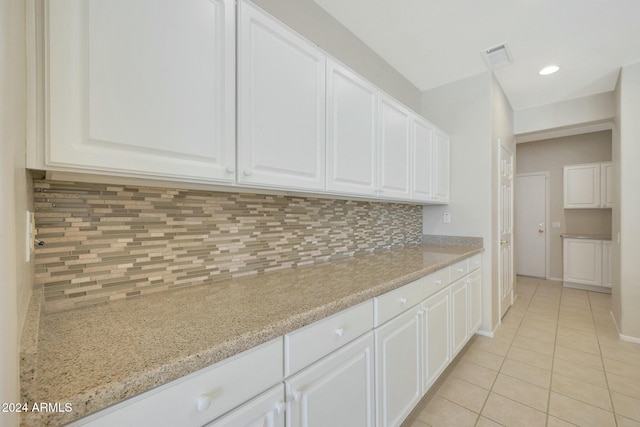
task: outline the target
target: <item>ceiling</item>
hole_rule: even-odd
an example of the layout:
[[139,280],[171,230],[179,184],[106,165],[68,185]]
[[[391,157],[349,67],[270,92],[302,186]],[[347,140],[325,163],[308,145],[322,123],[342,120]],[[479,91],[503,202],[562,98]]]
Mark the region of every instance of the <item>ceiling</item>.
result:
[[[614,90],[620,67],[640,61],[640,0],[314,0],[422,91],[488,71],[488,66],[483,59],[482,50],[507,42],[514,62],[493,71],[515,111]],[[550,63],[561,67],[557,73],[547,76],[539,76],[538,71]]]

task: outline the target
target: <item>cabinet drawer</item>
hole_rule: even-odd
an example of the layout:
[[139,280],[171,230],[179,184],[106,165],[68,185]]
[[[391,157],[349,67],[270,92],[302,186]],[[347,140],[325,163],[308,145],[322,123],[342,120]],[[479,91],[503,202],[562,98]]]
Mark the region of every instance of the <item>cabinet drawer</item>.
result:
[[94,427],[158,425],[201,426],[225,413],[280,382],[283,378],[283,362],[282,337],[275,340],[170,383],[135,397],[71,425],[86,425]]
[[338,313],[293,332],[285,335],[285,376],[288,376],[311,364],[326,355],[372,329],[373,325],[373,301],[369,300],[356,306]]
[[451,283],[466,275],[468,271],[467,259],[464,260],[450,266],[449,269],[450,274],[449,279],[450,283]]
[[481,267],[481,254],[478,254],[473,256],[468,259],[468,272],[471,272]]
[[376,327],[384,323],[408,309],[421,302],[425,297],[425,291],[426,277],[425,277],[386,293],[378,297],[374,298],[374,324]]
[[425,282],[425,298],[429,297],[441,289],[449,285],[449,268],[445,268],[429,275],[424,278]]

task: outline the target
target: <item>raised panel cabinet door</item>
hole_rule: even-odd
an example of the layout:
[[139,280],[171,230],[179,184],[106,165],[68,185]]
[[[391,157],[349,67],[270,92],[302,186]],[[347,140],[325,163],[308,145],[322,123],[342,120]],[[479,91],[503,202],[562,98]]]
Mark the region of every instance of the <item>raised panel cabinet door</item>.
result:
[[601,193],[600,197],[601,201],[601,207],[605,208],[609,208],[613,207],[613,184],[614,180],[613,175],[613,167],[612,163],[605,163],[601,165]]
[[422,314],[423,310],[419,305],[391,320],[375,330],[376,368],[376,400],[378,427],[400,426],[422,397],[422,380],[421,376],[422,352]]
[[115,174],[178,178],[190,181],[214,181],[231,182],[235,180],[235,8],[233,0],[189,0],[178,2],[170,0],[116,0],[104,1],[76,0],[72,1],[47,1],[45,17],[47,31],[45,47],[46,58],[45,113],[45,166],[52,169],[99,171]]
[[564,177],[564,208],[599,208],[601,203],[600,196],[601,189],[600,176],[601,168],[599,162],[594,164],[572,165],[563,167]]
[[450,290],[447,288],[432,296],[423,302],[424,314],[424,335],[423,382],[424,386],[421,393],[425,394],[452,360],[451,355],[450,334],[451,330],[450,307]]
[[434,134],[432,126],[426,122],[414,117],[412,121],[412,165],[413,175],[411,196],[413,200],[424,201],[430,201],[434,200],[434,177],[435,149]]
[[433,168],[434,168],[434,192],[435,200],[444,203],[448,203],[450,198],[450,140],[448,136],[436,130],[435,135],[435,152]]
[[563,281],[574,283],[598,286],[602,284],[602,241],[598,240],[565,238],[563,244],[563,271],[564,269]]
[[297,374],[285,380],[287,405],[286,418],[288,427],[375,427],[374,400],[374,353],[373,331],[331,354]]
[[240,1],[238,5],[239,20],[238,39],[238,169],[238,183],[262,186],[321,190],[325,189],[325,55],[316,47],[281,23],[248,2]]
[[451,332],[452,338],[452,358],[454,358],[467,342],[469,337],[468,328],[468,309],[469,305],[468,284],[471,282],[465,277],[452,284],[450,288],[451,295],[452,317]]
[[475,333],[479,328],[482,322],[482,275],[480,269],[475,269],[469,276],[467,280],[467,284],[469,292],[469,334]]
[[393,199],[410,200],[410,163],[409,158],[411,142],[410,137],[411,131],[410,126],[412,113],[395,100],[381,94],[379,100],[380,107],[379,130],[379,179],[378,186],[379,196],[384,199]]
[[247,402],[226,415],[207,425],[207,427],[285,427],[285,416],[284,383],[279,385]]
[[377,88],[350,70],[331,59],[327,59],[327,190],[337,192],[361,195],[374,196],[376,188],[377,136]]

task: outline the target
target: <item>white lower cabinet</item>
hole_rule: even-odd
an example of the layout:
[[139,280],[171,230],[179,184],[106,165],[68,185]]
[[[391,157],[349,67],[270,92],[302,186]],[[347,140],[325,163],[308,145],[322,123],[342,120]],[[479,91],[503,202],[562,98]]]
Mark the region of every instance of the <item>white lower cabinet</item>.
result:
[[451,295],[452,317],[451,327],[452,339],[452,358],[456,356],[460,350],[464,347],[469,338],[468,321],[468,311],[469,303],[468,286],[469,282],[467,278],[463,278],[452,284],[450,288]]
[[597,286],[607,288],[611,288],[612,284],[611,271],[611,241],[581,238],[571,238],[565,237],[563,240],[563,282],[570,284]]
[[478,330],[482,322],[482,289],[481,272],[479,269],[472,272],[469,276],[467,284],[469,293],[469,334],[471,335]]
[[421,365],[422,361],[422,314],[424,310],[419,304],[375,330],[377,418],[377,427],[399,426],[409,414],[422,397]]
[[285,415],[284,384],[279,385],[246,403],[230,413],[207,425],[207,427],[285,427]]
[[373,332],[369,333],[324,358],[293,376],[285,380],[287,400],[286,423],[287,427],[375,427],[374,398],[374,377]]
[[451,360],[450,331],[450,290],[446,288],[424,301],[422,305],[424,309],[424,356],[423,365],[424,369],[423,380],[423,393],[426,393],[439,376],[446,368]]

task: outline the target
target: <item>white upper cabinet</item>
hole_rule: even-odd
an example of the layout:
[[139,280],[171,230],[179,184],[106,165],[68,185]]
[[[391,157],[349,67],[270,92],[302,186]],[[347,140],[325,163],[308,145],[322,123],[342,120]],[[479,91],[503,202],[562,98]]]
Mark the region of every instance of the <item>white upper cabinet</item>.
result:
[[100,1],[78,0],[74,1],[48,1],[45,16],[45,84],[44,107],[46,121],[44,166],[48,168],[112,172],[132,175],[169,177],[189,181],[234,181],[235,175],[235,10],[233,0],[189,0],[178,2],[167,0],[118,0]]
[[410,200],[410,163],[409,158],[411,143],[411,131],[410,126],[412,117],[412,113],[398,102],[382,94],[379,102],[380,107],[379,114],[379,142],[379,178],[378,189],[380,197],[387,199],[393,199]]
[[251,185],[299,189],[324,190],[325,186],[325,55],[312,44],[264,12],[245,1],[240,1],[238,5],[238,120],[238,183]]
[[377,108],[378,92],[377,88],[356,74],[333,60],[327,59],[327,191],[367,196],[376,196],[377,150]]
[[412,178],[412,199],[418,201],[434,201],[434,187],[435,178],[434,173],[437,168],[435,166],[435,154],[434,133],[432,127],[426,122],[416,117],[412,121],[412,132],[413,140],[411,156],[413,174]]
[[434,182],[434,200],[443,203],[448,203],[450,195],[449,182],[450,184],[450,140],[448,136],[436,130],[435,135],[435,143]]
[[611,163],[608,162],[604,163],[594,163],[563,166],[564,178],[564,208],[611,208],[613,204],[612,202],[613,192],[613,167]]

